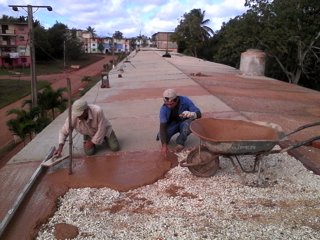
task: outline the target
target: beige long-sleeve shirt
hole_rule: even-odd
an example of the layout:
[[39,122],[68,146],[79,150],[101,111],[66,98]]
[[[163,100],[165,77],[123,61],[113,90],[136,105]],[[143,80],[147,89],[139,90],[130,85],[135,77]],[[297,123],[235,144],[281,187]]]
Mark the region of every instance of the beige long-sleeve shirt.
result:
[[[88,120],[82,120],[78,118],[73,118],[71,124],[73,129],[74,129],[81,134],[85,135],[89,135],[91,137],[91,141],[95,144],[101,144],[103,141],[105,136],[109,137],[112,131],[112,126],[110,122],[105,117],[103,111],[100,106],[95,105],[91,104],[88,104],[89,109],[88,114]],[[68,136],[69,132],[69,122],[68,117],[59,132],[59,144],[63,144]]]

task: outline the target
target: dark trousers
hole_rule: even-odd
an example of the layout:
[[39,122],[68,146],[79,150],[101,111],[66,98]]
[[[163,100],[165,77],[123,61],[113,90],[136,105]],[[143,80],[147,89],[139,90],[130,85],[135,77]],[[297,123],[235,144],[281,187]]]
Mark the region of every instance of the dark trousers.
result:
[[[191,132],[190,127],[190,125],[193,120],[189,119],[188,119],[184,121],[175,122],[171,122],[167,127],[167,136],[166,143],[170,143],[169,142],[173,135],[177,134],[175,133],[180,133],[178,137],[176,139],[176,143],[184,146],[187,139]],[[159,135],[158,133],[157,140],[159,139]]]

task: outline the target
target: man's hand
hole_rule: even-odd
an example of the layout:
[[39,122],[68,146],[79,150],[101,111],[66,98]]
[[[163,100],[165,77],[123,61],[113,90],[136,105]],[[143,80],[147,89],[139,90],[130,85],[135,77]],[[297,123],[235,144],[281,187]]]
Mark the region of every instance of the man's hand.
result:
[[64,144],[59,144],[59,145],[55,152],[54,151],[54,156],[59,157],[60,157],[63,149]]
[[84,142],[84,148],[87,150],[91,149],[92,147],[93,149],[94,143],[90,140],[88,140]]
[[161,154],[165,157],[167,157],[168,153],[168,146],[165,144],[163,144],[161,150]]
[[183,112],[179,115],[179,116],[183,118],[185,118],[196,119],[197,117],[197,116],[196,112],[185,111]]

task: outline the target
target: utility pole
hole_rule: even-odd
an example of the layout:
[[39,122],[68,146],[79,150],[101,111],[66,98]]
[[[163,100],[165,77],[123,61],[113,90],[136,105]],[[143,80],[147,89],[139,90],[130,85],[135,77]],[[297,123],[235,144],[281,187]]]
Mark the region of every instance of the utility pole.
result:
[[13,10],[14,11],[18,11],[18,8],[23,8],[23,9],[27,8],[28,19],[29,37],[30,46],[31,66],[30,70],[31,72],[31,93],[32,107],[36,107],[37,105],[37,83],[35,67],[36,60],[35,57],[34,36],[33,25],[33,8],[47,8],[48,11],[52,11],[52,7],[50,6],[43,6],[23,5],[9,5]]
[[64,63],[64,71],[66,68],[66,52],[65,39],[64,41],[63,44],[64,42],[63,49]]
[[112,68],[116,67],[115,66],[115,58],[114,53],[115,55],[114,50],[115,52],[115,46],[114,37],[112,37],[112,59],[113,63],[112,64]]

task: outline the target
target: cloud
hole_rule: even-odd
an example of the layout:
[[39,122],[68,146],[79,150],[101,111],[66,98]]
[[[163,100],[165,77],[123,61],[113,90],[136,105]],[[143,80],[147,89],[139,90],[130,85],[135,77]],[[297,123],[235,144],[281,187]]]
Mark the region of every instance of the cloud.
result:
[[[99,36],[107,36],[117,31],[121,31],[125,37],[134,37],[142,34],[150,37],[154,33],[162,31],[173,31],[179,23],[184,14],[189,12],[193,9],[198,8],[205,11],[205,18],[211,20],[208,26],[215,30],[219,30],[221,26],[222,22],[226,22],[230,19],[242,14],[246,11],[244,4],[245,0],[147,0],[75,0],[28,0],[24,1],[20,0],[11,0],[9,4],[16,5],[51,5],[54,11],[50,12],[45,9],[39,9],[34,12],[34,19],[39,20],[41,24],[47,28],[58,22],[65,24],[70,28],[85,29],[89,26],[94,28]],[[19,12],[14,12],[8,5],[9,0],[0,0],[0,12],[6,15],[16,17],[28,15],[22,8]]]

